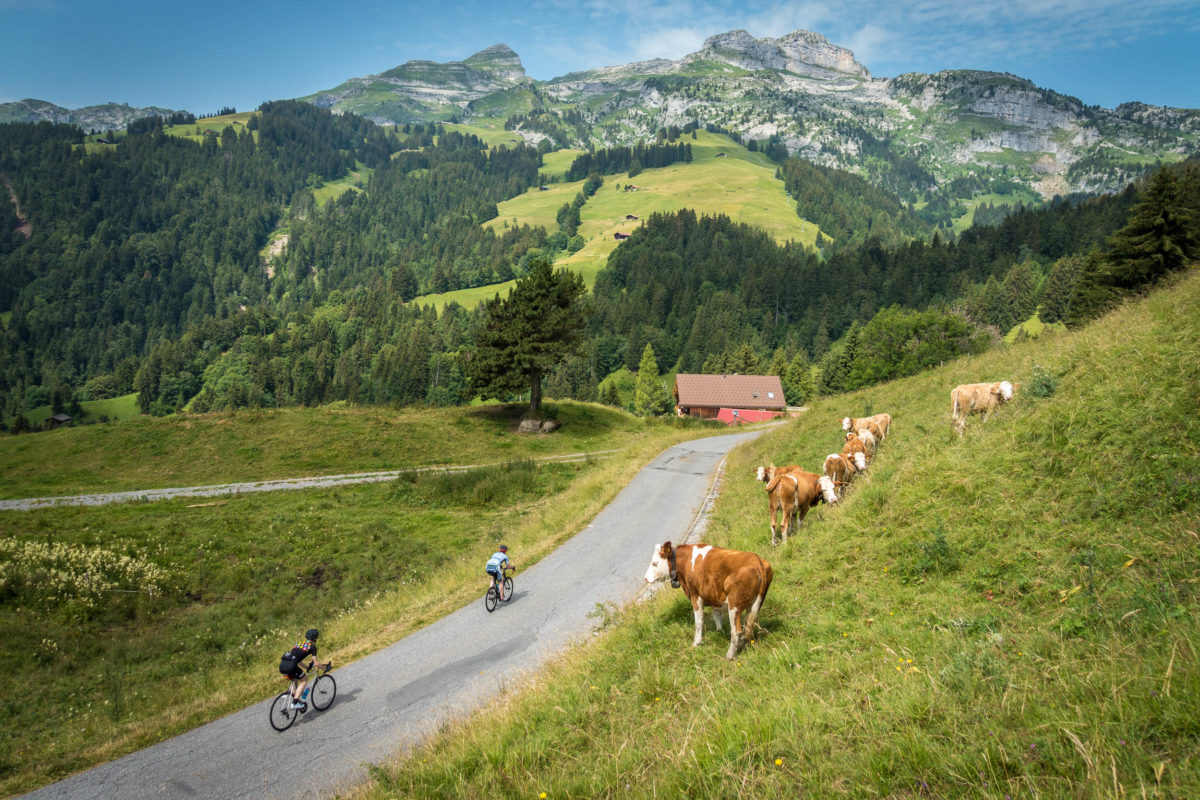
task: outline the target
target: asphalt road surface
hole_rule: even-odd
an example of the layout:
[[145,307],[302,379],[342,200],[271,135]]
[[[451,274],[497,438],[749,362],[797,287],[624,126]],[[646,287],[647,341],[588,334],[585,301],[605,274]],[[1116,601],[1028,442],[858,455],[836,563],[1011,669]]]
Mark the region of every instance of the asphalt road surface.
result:
[[[664,540],[682,541],[695,529],[711,499],[719,466],[731,448],[762,433],[763,429],[686,442],[670,448],[648,465],[589,526],[533,567],[515,573],[513,598],[488,615],[481,600],[487,582],[480,563],[480,597],[468,606],[378,652],[332,671],[338,686],[336,700],[327,712],[308,711],[286,732],[275,733],[268,722],[269,699],[191,731],[28,794],[28,798],[281,798],[326,798],[367,778],[366,764],[381,762],[401,749],[416,746],[446,722],[472,712],[498,693],[521,688],[522,677],[598,626],[597,605],[631,603],[641,589],[653,545]],[[520,567],[521,552],[511,553]]]

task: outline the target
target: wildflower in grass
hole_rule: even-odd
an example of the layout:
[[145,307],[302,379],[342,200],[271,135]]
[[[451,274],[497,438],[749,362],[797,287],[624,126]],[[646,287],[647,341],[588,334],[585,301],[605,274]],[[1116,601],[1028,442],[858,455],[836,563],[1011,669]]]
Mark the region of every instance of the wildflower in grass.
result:
[[775,765],[778,766],[782,766],[783,762],[781,758],[776,758],[775,761]]

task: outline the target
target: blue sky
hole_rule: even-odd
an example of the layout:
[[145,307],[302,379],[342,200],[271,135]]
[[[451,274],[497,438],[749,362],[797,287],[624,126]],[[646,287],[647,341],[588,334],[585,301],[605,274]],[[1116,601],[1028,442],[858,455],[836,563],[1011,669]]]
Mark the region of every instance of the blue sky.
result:
[[263,0],[188,2],[127,0],[0,0],[0,103],[32,97],[72,108],[112,101],[210,113],[225,105],[248,111],[267,100],[295,97],[334,87],[348,78],[381,72],[411,59],[460,60],[492,44],[505,43],[519,54],[529,76],[544,80],[572,71],[659,57],[676,58],[697,50],[708,36],[740,28],[756,36],[779,37],[798,28],[813,31],[850,50],[877,77],[961,68],[1009,72],[1091,104],[1109,107],[1132,101],[1200,109],[1200,3],[1196,0],[1003,0],[851,0],[847,2],[766,2],[757,0],[504,0],[433,3],[346,0],[342,3]]

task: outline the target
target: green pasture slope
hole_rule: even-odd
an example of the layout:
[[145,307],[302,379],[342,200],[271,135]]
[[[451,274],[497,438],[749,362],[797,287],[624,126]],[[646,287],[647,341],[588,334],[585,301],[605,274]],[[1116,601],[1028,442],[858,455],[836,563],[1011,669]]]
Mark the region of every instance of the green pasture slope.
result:
[[[698,131],[696,140],[685,136],[681,141],[692,145],[693,161],[644,171],[631,179],[624,174],[604,176],[605,185],[582,207],[580,233],[585,241],[584,249],[556,261],[556,267],[566,267],[581,273],[589,287],[619,242],[613,238],[616,232],[631,233],[647,216],[655,212],[670,213],[689,207],[699,215],[725,214],[733,220],[763,229],[781,242],[792,240],[814,246],[819,229],[815,224],[801,220],[781,181],[774,178],[776,166],[760,153],[753,153],[722,135]],[[498,217],[484,224],[498,231],[512,224],[544,227],[549,231],[557,230],[556,214],[563,204],[573,201],[584,181],[546,184],[546,191],[536,186],[516,198],[498,204]],[[441,307],[452,301],[469,308],[499,292],[504,296],[512,282],[420,297],[415,302]],[[570,166],[548,154],[546,159],[552,170],[563,170]],[[637,191],[623,191],[628,183],[639,187]],[[627,215],[639,217],[637,221],[626,220]]]
[[[595,404],[563,403],[547,407],[564,425],[553,435],[527,437],[514,432],[522,408],[494,405],[442,410],[333,407],[154,418],[0,438],[0,495],[8,498],[390,469],[411,469],[393,482],[326,489],[0,513],[0,667],[17,690],[0,697],[0,712],[13,734],[0,737],[0,796],[11,796],[165,738],[278,692],[277,653],[313,624],[322,630],[323,651],[340,665],[385,646],[479,597],[479,566],[502,539],[529,566],[586,525],[642,465],[671,443],[712,432],[712,426],[644,420]],[[608,450],[619,452],[567,463],[546,462],[543,457]],[[420,469],[439,465],[483,465],[463,473]]]
[[[801,419],[732,453],[706,541],[762,554],[774,566],[774,580],[751,642],[732,664],[723,659],[728,639],[708,627],[702,647],[692,649],[692,611],[680,591],[665,587],[646,604],[611,615],[607,632],[473,719],[451,727],[428,746],[379,769],[364,798],[467,796],[547,797],[1200,798],[1200,607],[1200,424],[1196,412],[1200,367],[1200,271],[1077,332],[1053,333],[856,394],[817,401]],[[818,470],[825,455],[839,449],[841,416],[893,413],[892,431],[869,470],[839,507],[820,506],[786,547],[770,548],[764,492],[751,470],[770,461]],[[954,384],[1005,378],[1022,383],[1017,398],[986,423],[972,419],[962,440],[951,431],[948,402]]]
[[[135,418],[141,413],[137,403],[137,395],[134,393],[114,398],[90,401],[81,401],[82,415],[73,417],[73,423],[78,426],[101,422],[101,418],[112,421]],[[52,406],[44,405],[29,410],[23,414],[33,427],[39,429],[54,412]],[[16,417],[5,418],[5,423],[11,428],[15,421]]]

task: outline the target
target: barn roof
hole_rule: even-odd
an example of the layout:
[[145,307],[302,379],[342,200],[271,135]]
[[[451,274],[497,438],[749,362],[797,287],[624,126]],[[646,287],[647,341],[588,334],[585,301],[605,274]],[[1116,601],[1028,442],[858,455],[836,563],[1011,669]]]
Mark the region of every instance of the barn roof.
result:
[[687,407],[716,407],[770,409],[784,410],[786,406],[780,378],[776,376],[746,375],[677,374],[675,381],[674,394],[679,405]]

